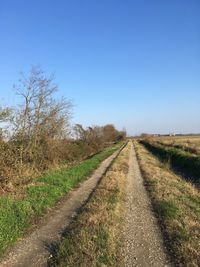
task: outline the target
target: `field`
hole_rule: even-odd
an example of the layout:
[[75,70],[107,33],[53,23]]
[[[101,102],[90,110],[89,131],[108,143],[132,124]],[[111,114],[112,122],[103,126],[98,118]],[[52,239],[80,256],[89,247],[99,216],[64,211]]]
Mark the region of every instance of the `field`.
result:
[[189,137],[185,138],[175,137],[168,138],[170,137],[154,138],[150,138],[139,141],[148,148],[151,152],[159,157],[163,161],[169,165],[169,167],[173,169],[176,173],[181,175],[187,180],[194,183],[198,188],[200,183],[200,158],[199,149],[200,137]]
[[198,154],[200,155],[200,136],[185,136],[179,137],[173,136],[175,137],[157,137],[153,138],[154,141],[161,144],[168,146],[173,146],[171,147],[179,148],[191,153]]
[[47,171],[33,182],[26,185],[20,192],[3,194],[0,198],[1,211],[0,222],[0,235],[1,255],[0,266],[17,266],[16,262],[26,266],[30,261],[32,266],[38,266],[38,261],[53,267],[78,266],[110,266],[114,267],[133,266],[171,266],[196,267],[200,266],[200,244],[200,194],[199,190],[200,170],[200,155],[196,152],[191,152],[190,148],[198,148],[200,137],[150,137],[140,138],[113,144],[95,155],[71,166]]

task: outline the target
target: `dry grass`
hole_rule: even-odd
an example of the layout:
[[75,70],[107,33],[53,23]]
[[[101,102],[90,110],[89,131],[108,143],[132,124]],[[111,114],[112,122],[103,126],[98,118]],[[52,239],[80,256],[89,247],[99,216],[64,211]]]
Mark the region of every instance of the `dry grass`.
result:
[[6,249],[20,238],[28,227],[40,216],[46,213],[51,206],[52,208],[60,198],[74,188],[78,186],[79,183],[88,177],[99,165],[103,160],[120,148],[120,143],[104,150],[91,158],[71,167],[47,172],[42,176],[37,178],[36,182],[28,185],[25,189],[21,191],[21,194],[0,196],[0,206],[1,210],[0,219],[0,256],[4,253]]
[[153,141],[167,146],[171,146],[179,148],[189,152],[192,153],[199,155],[200,153],[200,136],[190,136],[186,137],[158,137],[152,138]]
[[155,155],[163,162],[167,162],[169,167],[173,169],[177,174],[181,174],[183,179],[184,178],[188,181],[193,182],[196,187],[199,188],[200,186],[200,156],[189,152],[179,148],[175,147],[168,147],[168,146],[153,142],[150,140],[141,140],[140,143],[144,145],[151,153]]
[[130,146],[128,145],[121,153],[110,169],[103,178],[100,184],[90,200],[86,205],[83,212],[79,216],[72,226],[69,232],[59,246],[51,262],[51,266],[111,266],[122,266],[118,257],[121,238],[120,233],[122,225],[123,210],[124,204],[125,181],[128,170],[128,159]]
[[178,266],[193,266],[195,267],[200,266],[200,192],[191,184],[185,181],[180,177],[176,175],[143,147],[142,145],[136,144],[138,158],[145,180],[146,186],[152,200],[153,205],[166,238],[168,244],[175,261]]

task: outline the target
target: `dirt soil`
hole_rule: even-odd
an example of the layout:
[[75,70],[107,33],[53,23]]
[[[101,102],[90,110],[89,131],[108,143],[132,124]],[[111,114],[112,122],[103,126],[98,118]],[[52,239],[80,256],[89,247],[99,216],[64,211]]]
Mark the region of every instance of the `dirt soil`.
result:
[[127,267],[141,266],[142,267],[149,267],[153,266],[158,267],[163,267],[172,266],[167,256],[166,252],[159,227],[153,213],[149,198],[145,189],[142,176],[140,171],[135,152],[133,145],[132,145],[130,154],[129,165],[129,171],[127,179],[126,213],[125,218],[125,224],[123,236],[124,236],[124,245],[122,251],[124,261],[124,265]]
[[76,216],[81,207],[83,207],[86,202],[89,198],[101,179],[101,178],[113,161],[118,155],[121,150],[116,152],[101,163],[99,167],[93,174],[90,178],[83,182],[78,189],[72,191],[66,201],[61,203],[54,209],[48,214],[44,217],[41,224],[28,235],[18,242],[16,244],[4,258],[0,262],[0,267],[39,267],[48,266],[48,260],[51,256],[52,250],[57,242],[62,238],[63,233],[67,228]]
[[[149,198],[145,189],[133,145],[131,143],[131,148],[129,162],[129,172],[127,178],[127,183],[125,209],[124,228],[122,234],[123,238],[122,249],[123,266],[128,267],[171,267],[172,265],[167,255],[160,230],[153,212]],[[53,210],[43,217],[42,221],[37,225],[37,229],[33,230],[15,245],[0,262],[0,267],[41,267],[48,266],[48,261],[55,246],[61,239],[63,234],[78,213],[78,211],[82,208],[98,185],[102,177],[114,160],[119,154],[121,150],[116,152],[111,156],[102,162],[98,169],[94,172],[92,176],[81,184],[79,188],[70,192],[67,198],[59,204]]]

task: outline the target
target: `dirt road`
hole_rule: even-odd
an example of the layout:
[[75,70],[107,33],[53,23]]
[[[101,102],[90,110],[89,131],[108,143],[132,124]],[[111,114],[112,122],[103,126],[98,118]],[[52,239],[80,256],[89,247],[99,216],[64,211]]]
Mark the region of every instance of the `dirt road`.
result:
[[155,218],[152,211],[149,199],[143,184],[143,180],[140,171],[137,160],[133,145],[132,144],[131,149],[129,163],[129,171],[127,179],[127,186],[126,209],[125,222],[126,222],[123,235],[124,235],[124,247],[122,252],[124,260],[124,265],[127,267],[141,266],[142,267],[149,267],[153,266],[158,267],[164,267],[171,266],[166,256],[164,247],[160,231]]
[[37,229],[16,244],[14,248],[8,254],[0,263],[0,267],[40,267],[47,266],[47,261],[51,256],[51,252],[53,244],[61,239],[62,234],[64,230],[68,227],[73,218],[88,199],[100,180],[103,175],[112,162],[118,155],[120,151],[117,151],[112,155],[101,163],[99,167],[89,179],[82,183],[78,189],[71,192],[69,198],[63,203],[55,210],[46,216],[43,221],[43,225],[38,225],[38,229]]
[[[124,243],[122,243],[122,255],[125,267],[165,267],[170,267],[172,266],[168,260],[165,250],[161,234],[155,218],[151,209],[151,205],[148,196],[144,187],[143,182],[133,145],[131,145],[129,164],[129,172],[127,178],[126,203],[125,222],[125,226],[122,234],[124,238]],[[58,205],[57,210],[54,210],[44,217],[43,224],[38,226],[38,229],[34,230],[30,235],[19,241],[9,254],[0,262],[0,267],[40,267],[47,266],[48,259],[50,258],[53,245],[61,239],[63,231],[67,228],[78,211],[89,198],[91,194],[95,189],[101,178],[112,162],[118,155],[119,150],[105,160],[89,179],[82,183],[79,188],[71,192],[67,200]]]

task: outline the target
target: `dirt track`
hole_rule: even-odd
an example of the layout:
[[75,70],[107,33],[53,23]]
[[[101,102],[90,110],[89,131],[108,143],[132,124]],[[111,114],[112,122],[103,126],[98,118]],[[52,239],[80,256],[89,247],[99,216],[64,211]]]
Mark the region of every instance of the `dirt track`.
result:
[[[155,218],[151,209],[151,205],[148,196],[144,187],[142,178],[133,145],[131,145],[129,164],[129,172],[127,178],[126,213],[125,214],[125,225],[123,233],[124,244],[122,244],[122,255],[125,267],[165,267],[172,267],[167,258],[161,234]],[[103,162],[90,178],[81,184],[79,188],[71,192],[67,200],[63,202],[55,209],[44,217],[43,223],[38,225],[37,229],[16,244],[14,248],[8,254],[0,263],[0,267],[41,267],[46,266],[52,250],[53,245],[61,239],[63,231],[65,231],[78,211],[89,198],[91,194],[95,189],[101,178],[112,162],[118,155],[119,150]]]
[[155,218],[151,209],[151,205],[147,193],[143,184],[143,180],[140,171],[135,152],[133,145],[131,148],[129,163],[129,171],[127,179],[126,213],[125,217],[124,240],[124,244],[122,253],[124,260],[124,265],[127,267],[141,266],[142,267],[164,267],[171,266],[167,258],[160,231]]
[[29,235],[17,243],[7,256],[0,262],[0,267],[40,267],[47,266],[47,262],[51,255],[51,251],[54,244],[61,239],[63,231],[68,227],[73,218],[88,199],[93,191],[96,187],[101,178],[114,159],[119,155],[119,150],[112,155],[101,163],[99,167],[90,178],[82,183],[78,189],[71,192],[67,200],[59,205],[56,210],[54,210],[44,217],[43,224],[38,226],[38,228]]

